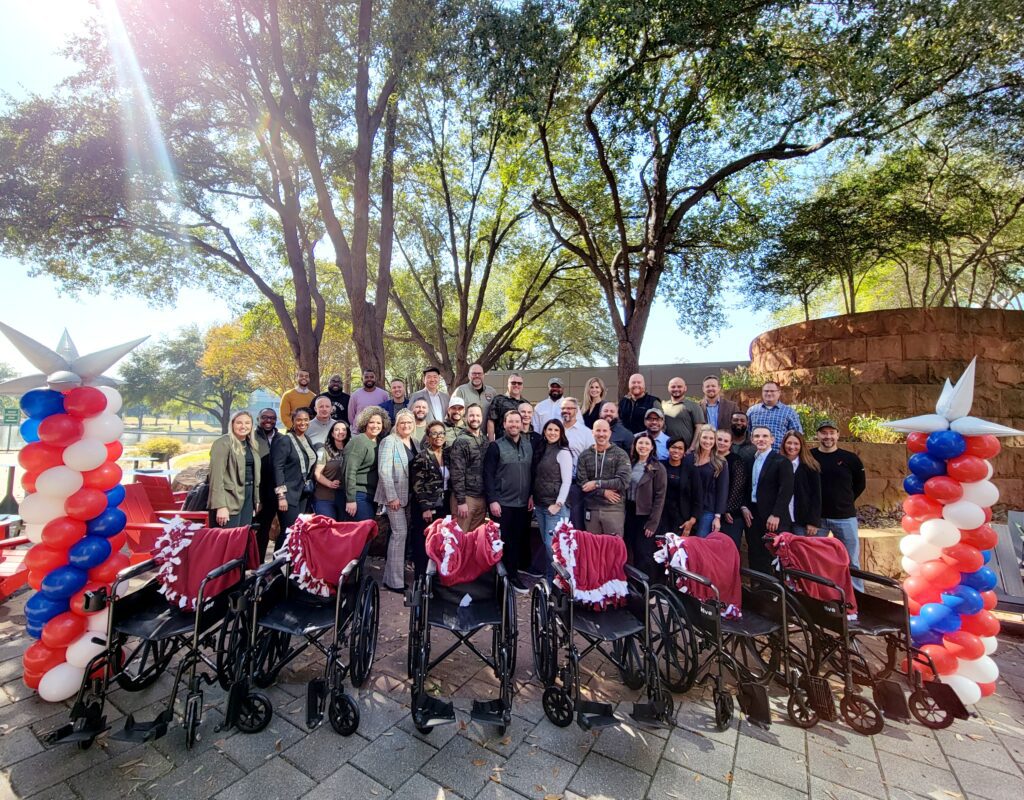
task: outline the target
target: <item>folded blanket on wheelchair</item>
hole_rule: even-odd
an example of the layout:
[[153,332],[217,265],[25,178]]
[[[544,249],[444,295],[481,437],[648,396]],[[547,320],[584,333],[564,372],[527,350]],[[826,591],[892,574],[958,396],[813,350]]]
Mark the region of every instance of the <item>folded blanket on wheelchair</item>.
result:
[[285,547],[287,556],[292,566],[291,575],[300,588],[322,597],[329,597],[336,593],[340,573],[351,561],[360,559],[367,542],[378,534],[377,524],[372,520],[357,522],[341,522],[322,515],[301,515],[289,529]]
[[435,521],[425,530],[426,554],[436,565],[441,585],[448,586],[469,583],[491,570],[502,557],[503,549],[499,526],[490,519],[472,531],[463,531],[456,521],[449,516]]
[[628,595],[625,567],[627,556],[624,540],[619,536],[595,534],[574,529],[568,522],[562,522],[553,531],[552,552],[553,562],[564,568],[572,578],[572,586],[566,586],[562,577],[556,574],[555,581],[563,591],[570,592],[574,600],[597,609],[624,606]]
[[[857,604],[851,578],[849,554],[841,541],[831,537],[798,536],[791,533],[780,533],[765,541],[769,551],[776,555],[777,561],[784,569],[796,569],[828,579],[843,590],[849,618],[857,618]],[[809,597],[826,601],[840,599],[835,590],[827,586],[804,579],[790,580],[791,588]]]
[[[152,554],[159,567],[156,576],[160,586],[160,592],[172,603],[185,610],[195,610],[201,583],[212,570],[235,559],[244,558],[244,569],[253,569],[259,565],[259,553],[254,532],[248,526],[235,528],[206,528],[177,517],[167,523],[162,534],[155,540]],[[236,583],[240,577],[238,572],[232,571],[209,582],[204,590],[204,601],[215,597]]]
[[[722,606],[721,616],[725,618],[741,618],[741,602],[742,594],[739,552],[731,539],[720,532],[712,532],[706,538],[683,537],[673,533],[666,533],[664,546],[654,554],[655,561],[702,576],[712,582],[718,591],[718,598]],[[688,593],[703,602],[715,599],[713,589],[696,581],[681,576],[676,579],[676,585],[680,592]]]

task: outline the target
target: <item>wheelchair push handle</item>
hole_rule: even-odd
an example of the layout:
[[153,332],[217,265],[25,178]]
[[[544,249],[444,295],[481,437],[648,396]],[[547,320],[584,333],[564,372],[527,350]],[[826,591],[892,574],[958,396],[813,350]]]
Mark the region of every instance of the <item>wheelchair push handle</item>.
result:
[[825,577],[797,569],[792,569],[786,568],[783,573],[788,577],[795,577],[809,581],[829,588],[837,592],[839,601],[845,606],[847,606],[846,594],[842,587]]
[[348,578],[353,572],[359,564],[359,559],[352,559],[341,571],[339,575],[338,584],[339,587],[345,584]]

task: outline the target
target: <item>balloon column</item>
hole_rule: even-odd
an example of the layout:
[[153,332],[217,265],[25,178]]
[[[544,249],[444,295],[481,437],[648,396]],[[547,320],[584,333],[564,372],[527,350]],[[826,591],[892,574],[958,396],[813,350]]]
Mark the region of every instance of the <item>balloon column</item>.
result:
[[892,422],[887,427],[907,432],[910,473],[903,482],[907,494],[902,525],[907,534],[901,541],[902,565],[908,576],[903,583],[909,599],[912,643],[929,655],[941,680],[952,687],[964,704],[973,704],[994,692],[999,670],[991,656],[996,651],[999,622],[991,613],[996,604],[996,573],[987,566],[998,536],[989,523],[1000,492],[991,480],[994,470],[989,460],[1000,452],[999,436],[1022,435],[1020,431],[967,415],[973,402],[974,360],[954,387],[947,379],[934,413]]
[[0,323],[0,329],[33,364],[45,372],[0,384],[0,393],[12,394],[45,383],[49,388],[32,388],[21,397],[20,405],[27,418],[20,427],[25,444],[17,459],[25,471],[21,484],[27,494],[18,509],[24,523],[24,534],[34,543],[25,558],[30,586],[36,591],[25,604],[28,635],[37,640],[23,655],[23,680],[45,700],[57,702],[76,693],[89,661],[105,647],[101,642],[106,633],[106,612],[87,613],[84,607],[85,593],[109,584],[130,561],[121,551],[125,543],[125,513],[118,508],[125,496],[121,470],[116,463],[122,452],[121,397],[114,387],[83,384],[111,382],[100,374],[143,340],[80,357],[66,333],[62,341],[63,353],[57,353]]

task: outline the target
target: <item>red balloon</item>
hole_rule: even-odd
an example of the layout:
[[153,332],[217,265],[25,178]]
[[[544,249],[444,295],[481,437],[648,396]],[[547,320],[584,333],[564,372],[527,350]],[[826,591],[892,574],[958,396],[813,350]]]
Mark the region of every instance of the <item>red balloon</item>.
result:
[[918,533],[921,524],[921,521],[909,515],[904,515],[901,521],[902,528],[908,533]]
[[931,519],[936,519],[942,517],[942,505],[936,501],[924,495],[910,495],[903,501],[903,508],[904,512],[921,522]]
[[963,630],[959,630],[944,635],[943,640],[946,650],[957,659],[972,660],[979,658],[985,654],[985,646],[979,637]]
[[996,636],[999,632],[1000,626],[999,622],[989,610],[982,610],[976,614],[967,616],[962,616],[962,621],[961,630],[975,635],[981,637]]
[[109,490],[120,483],[123,474],[122,470],[116,463],[108,461],[95,469],[82,473],[84,481],[83,487],[97,489],[104,492]]
[[[954,673],[958,666],[956,657],[943,646],[935,644],[926,644],[921,648],[922,652],[927,654],[931,658],[934,665],[935,671],[939,675],[946,675]],[[925,671],[926,675],[932,671],[926,666]]]
[[37,690],[44,673],[42,672],[32,672],[25,670],[22,677],[24,683],[29,689]]
[[988,524],[984,524],[976,529],[962,530],[961,535],[960,543],[969,545],[980,550],[986,550],[994,548],[998,541],[998,534]]
[[107,507],[107,498],[102,490],[91,488],[83,488],[68,497],[65,502],[65,512],[70,518],[86,521],[95,518]]
[[124,547],[127,542],[127,533],[123,531],[111,537],[107,537],[110,544],[112,553],[120,552]]
[[991,522],[993,516],[991,507],[983,507],[984,516],[985,520],[985,524]]
[[87,418],[95,416],[101,413],[105,410],[107,403],[106,397],[99,389],[92,387],[78,387],[67,393],[64,397],[64,408],[69,415],[78,418]]
[[29,570],[26,579],[30,587],[36,591],[41,591],[42,587],[42,582],[48,573],[41,571],[35,571]]
[[116,578],[118,573],[129,566],[130,560],[127,555],[117,552],[112,552],[106,561],[94,568],[88,572],[88,580],[98,582],[104,584],[111,584]]
[[65,516],[52,520],[45,525],[42,532],[42,544],[57,550],[67,550],[87,534],[86,522]]
[[997,455],[1001,449],[1001,445],[998,438],[992,435],[982,435],[978,436],[969,436],[965,437],[966,446],[965,455],[971,455],[976,456],[982,459],[990,459]]
[[978,683],[979,688],[981,691],[981,696],[986,697],[990,696],[995,693],[996,689],[996,685],[995,681],[990,683]]
[[972,455],[964,454],[946,462],[948,476],[960,482],[977,482],[985,479],[988,475],[986,460]]
[[962,498],[963,494],[963,489],[960,481],[947,476],[935,476],[924,482],[924,491],[926,496],[941,503],[947,503],[954,502]]
[[38,474],[47,469],[63,464],[63,449],[40,441],[27,444],[19,451],[18,462],[26,471]]
[[907,449],[912,453],[917,453],[926,452],[927,448],[927,440],[928,434],[921,432],[913,432],[908,434],[907,439]]
[[26,672],[43,674],[50,669],[65,661],[65,648],[53,648],[38,640],[28,648],[23,655],[23,666]]
[[904,580],[903,585],[909,597],[921,604],[932,602],[941,602],[941,592],[920,574],[909,576]]
[[90,580],[78,593],[72,595],[70,602],[70,610],[75,614],[83,617],[87,617],[96,612],[86,612],[84,608],[85,596],[86,592],[96,591],[103,588],[104,584]]
[[924,562],[921,568],[920,575],[934,587],[940,590],[951,588],[960,583],[960,574],[958,570],[940,559]]
[[67,446],[81,439],[84,433],[84,426],[81,420],[66,414],[54,414],[43,419],[39,424],[38,433],[40,441],[49,444],[61,447]]
[[37,472],[26,472],[22,475],[21,482],[22,488],[25,490],[26,494],[36,493],[36,480],[41,473]]
[[907,602],[907,606],[908,610],[911,615],[919,615],[922,604],[916,600],[908,597]]
[[107,462],[113,462],[119,459],[123,453],[123,446],[121,442],[116,440],[116,441],[105,444],[107,451]]
[[984,610],[992,611],[996,607],[998,600],[996,593],[992,590],[980,592],[984,602]]
[[941,560],[963,573],[974,572],[984,566],[984,558],[978,549],[962,542],[942,549]]
[[86,620],[82,617],[68,610],[52,618],[43,626],[41,640],[46,646],[54,649],[65,648],[80,637],[87,628]]
[[66,549],[62,550],[51,547],[44,544],[38,544],[29,549],[24,558],[24,563],[29,570],[46,574],[58,568],[68,564],[68,554]]

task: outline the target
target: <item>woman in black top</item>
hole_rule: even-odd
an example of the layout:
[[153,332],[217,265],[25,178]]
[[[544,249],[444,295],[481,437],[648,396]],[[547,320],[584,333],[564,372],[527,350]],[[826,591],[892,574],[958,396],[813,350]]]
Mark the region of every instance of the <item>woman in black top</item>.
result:
[[667,475],[667,484],[665,504],[660,527],[658,533],[672,532],[678,534],[689,535],[701,513],[701,487],[696,470],[693,465],[685,460],[686,450],[685,440],[679,436],[671,439],[668,446],[669,460],[664,465]]
[[435,420],[427,425],[421,448],[410,463],[410,544],[415,575],[419,577],[426,573],[427,561],[425,549],[425,530],[437,518],[444,517],[450,501],[450,465],[449,448],[444,447],[446,430],[443,422]]
[[732,451],[733,436],[731,429],[718,429],[716,436],[716,447],[719,455],[725,459],[729,470],[729,486],[725,512],[722,517],[721,530],[731,537],[739,550],[743,535],[744,525],[741,509],[745,502],[747,490],[747,474],[741,454]]
[[308,408],[299,408],[292,413],[292,428],[285,434],[276,438],[271,448],[271,458],[274,469],[275,494],[278,500],[278,518],[280,530],[276,544],[278,550],[284,544],[288,529],[295,521],[300,513],[304,513],[313,493],[307,491],[307,481],[311,479],[316,456],[313,446],[305,434],[310,422],[310,414]]
[[792,463],[794,471],[794,491],[790,506],[790,515],[793,521],[792,534],[815,536],[821,524],[821,491],[820,466],[810,451],[802,434],[790,430],[783,438],[780,450]]
[[685,459],[696,467],[702,487],[702,511],[692,534],[699,537],[705,537],[713,531],[719,531],[721,527],[721,519],[726,510],[730,480],[728,462],[717,452],[716,433],[710,425],[699,425],[695,432],[691,449]]

